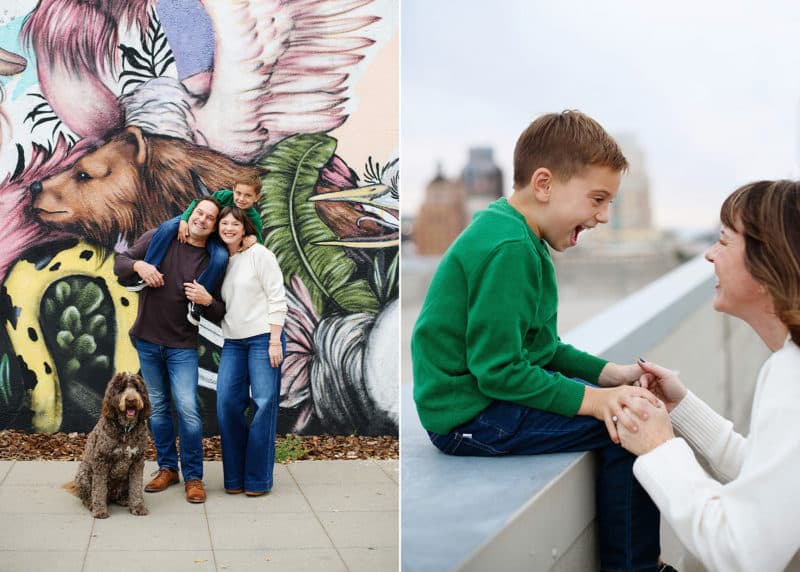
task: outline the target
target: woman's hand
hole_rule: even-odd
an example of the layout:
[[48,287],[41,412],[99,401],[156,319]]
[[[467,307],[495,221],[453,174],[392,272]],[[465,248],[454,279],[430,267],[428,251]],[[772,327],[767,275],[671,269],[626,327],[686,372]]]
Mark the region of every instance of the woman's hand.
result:
[[617,425],[623,418],[623,410],[627,408],[633,413],[623,421],[628,429],[632,433],[638,431],[637,417],[642,420],[648,419],[649,411],[643,404],[649,403],[653,407],[663,407],[655,396],[644,388],[625,385],[612,388],[604,388],[586,387],[584,399],[578,411],[578,415],[588,415],[604,421],[611,440],[615,443],[619,443],[619,437],[617,431]]
[[[623,410],[617,426],[620,443],[626,450],[638,456],[648,453],[670,439],[675,438],[669,415],[665,407],[655,407],[645,400],[640,400],[644,403],[640,409],[647,413],[647,418],[643,421],[638,413],[634,413],[627,408]],[[629,424],[636,421],[634,415],[638,416],[638,430],[632,432],[628,428]]]
[[270,363],[273,368],[279,367],[283,360],[283,350],[281,345],[270,342],[268,351],[270,360]]
[[655,394],[666,406],[667,411],[671,412],[687,394],[687,389],[680,380],[676,372],[644,360],[640,358],[639,363],[640,367],[646,372],[642,377],[641,382],[642,386]]

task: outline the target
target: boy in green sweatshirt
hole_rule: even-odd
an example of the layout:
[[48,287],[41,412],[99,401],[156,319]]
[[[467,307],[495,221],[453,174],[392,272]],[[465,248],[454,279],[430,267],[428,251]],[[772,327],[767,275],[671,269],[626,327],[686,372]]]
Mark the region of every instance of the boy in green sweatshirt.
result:
[[597,498],[602,568],[618,570],[657,570],[659,550],[659,513],[632,474],[633,457],[619,446],[615,424],[624,406],[638,412],[642,397],[656,404],[657,400],[643,388],[631,385],[644,373],[637,364],[619,365],[586,353],[560,341],[556,331],[558,298],[555,272],[548,247],[561,252],[575,245],[581,232],[608,221],[609,206],[618,191],[622,172],[629,166],[617,144],[597,122],[576,110],[540,116],[519,136],[514,153],[514,193],[508,200],[501,198],[479,213],[444,255],[430,285],[412,335],[414,396],[420,420],[435,446],[447,454],[485,456],[595,450],[599,451]]

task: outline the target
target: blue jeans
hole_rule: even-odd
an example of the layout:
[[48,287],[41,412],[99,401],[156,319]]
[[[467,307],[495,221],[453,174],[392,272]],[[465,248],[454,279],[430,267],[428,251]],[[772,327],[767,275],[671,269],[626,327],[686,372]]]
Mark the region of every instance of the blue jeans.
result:
[[[227,248],[219,239],[216,233],[213,233],[205,243],[210,257],[209,264],[197,278],[198,282],[204,286],[209,293],[213,293],[220,284],[228,263],[229,252]],[[181,218],[177,216],[161,224],[154,234],[148,246],[145,256],[144,261],[157,267],[161,264],[168,249],[177,235]]]
[[198,353],[196,349],[172,348],[151,343],[138,338],[134,338],[143,377],[147,385],[151,404],[150,424],[156,448],[159,467],[178,470],[178,456],[170,404],[174,402],[178,418],[180,442],[180,464],[184,481],[203,479],[202,425],[197,398],[198,376]]
[[[249,492],[269,491],[272,487],[275,450],[275,443],[280,387],[280,368],[271,367],[268,352],[270,333],[242,339],[224,339],[217,377],[217,415],[222,446],[224,487],[230,490],[243,488]],[[245,414],[252,393],[252,418],[248,426]],[[286,351],[285,335],[281,339],[284,355]]]
[[600,551],[601,571],[655,571],[660,553],[660,515],[657,508],[633,475],[632,468],[635,457],[611,441],[603,422],[587,416],[567,417],[505,401],[495,401],[472,420],[444,435],[428,432],[433,444],[447,454],[463,456],[483,456],[539,454],[563,452],[597,451],[599,459],[596,483],[596,506]]

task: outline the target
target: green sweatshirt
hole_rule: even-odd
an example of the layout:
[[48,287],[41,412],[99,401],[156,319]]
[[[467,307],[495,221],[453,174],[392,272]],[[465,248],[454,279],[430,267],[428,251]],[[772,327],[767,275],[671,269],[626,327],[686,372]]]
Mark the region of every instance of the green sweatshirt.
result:
[[529,229],[523,216],[504,199],[499,199],[479,213],[445,253],[432,280],[413,332],[411,344],[414,381],[414,398],[422,425],[429,431],[444,434],[475,417],[494,400],[513,401],[529,407],[569,416],[577,414],[586,386],[570,378],[577,377],[595,383],[607,362],[561,342],[557,334],[557,286],[554,268],[547,245]]
[[[263,244],[262,229],[263,231],[263,223],[259,214],[255,207],[251,207],[245,210],[249,218],[254,224],[256,231],[256,235],[258,242]],[[233,191],[224,189],[215,192],[211,195],[224,207],[234,205],[233,198]],[[186,210],[182,215],[180,219],[187,222],[196,204],[198,199],[194,199]]]

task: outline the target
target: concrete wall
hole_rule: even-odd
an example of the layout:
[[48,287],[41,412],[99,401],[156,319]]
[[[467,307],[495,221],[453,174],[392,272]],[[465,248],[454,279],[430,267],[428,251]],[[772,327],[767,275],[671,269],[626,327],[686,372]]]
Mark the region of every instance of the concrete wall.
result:
[[[0,44],[7,51],[0,60],[0,309],[0,428],[20,428],[31,432],[88,431],[95,423],[106,382],[116,370],[138,370],[138,360],[127,333],[136,314],[138,298],[120,287],[112,273],[113,257],[149,227],[182,211],[198,192],[191,175],[193,170],[212,191],[231,186],[223,174],[246,165],[268,168],[259,205],[268,247],[276,253],[284,275],[291,308],[286,328],[289,344],[282,383],[279,431],[305,433],[398,433],[396,329],[398,325],[399,48],[397,3],[377,0],[356,9],[331,10],[331,1],[288,3],[273,15],[265,12],[271,3],[255,0],[236,4],[178,0],[152,2],[98,3],[21,0],[0,20]],[[215,382],[221,342],[218,329],[206,322],[202,330],[200,400],[206,433],[216,433]],[[46,196],[65,205],[56,212],[38,199]],[[143,133],[142,145],[131,125]],[[122,134],[121,144],[109,143]]]

